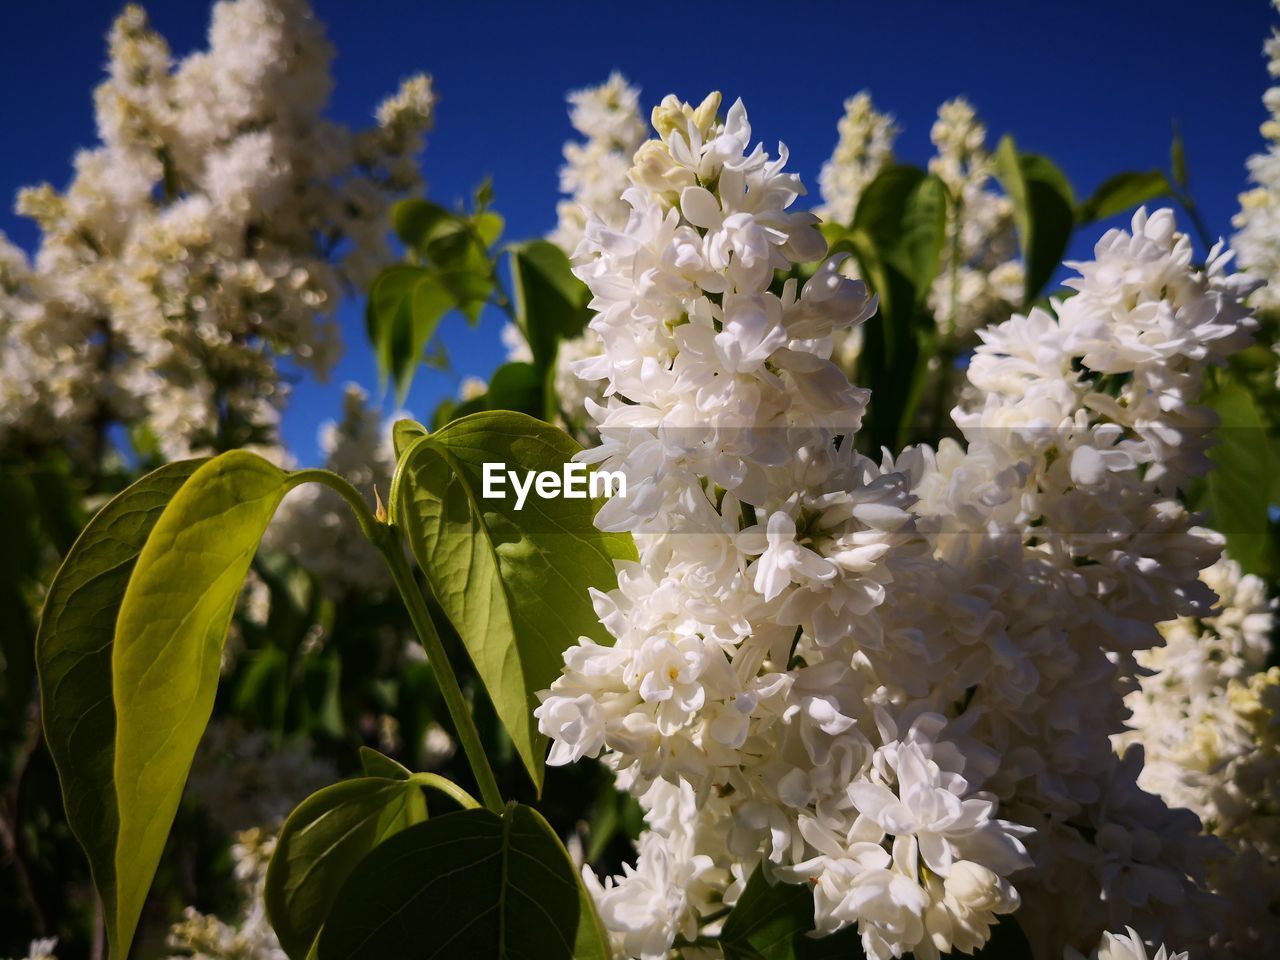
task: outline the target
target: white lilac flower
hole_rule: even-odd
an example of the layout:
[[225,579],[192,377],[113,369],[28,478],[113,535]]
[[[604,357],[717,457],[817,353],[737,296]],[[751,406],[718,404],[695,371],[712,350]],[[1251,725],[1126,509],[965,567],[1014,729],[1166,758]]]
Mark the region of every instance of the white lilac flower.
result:
[[868,91],[862,91],[844,101],[844,114],[838,123],[839,140],[831,158],[824,163],[818,178],[823,204],[815,209],[815,213],[825,221],[846,225],[852,222],[860,194],[893,159],[893,145],[899,131],[892,116],[876,111]]
[[58,960],[55,954],[58,944],[58,937],[52,937],[32,940],[29,945],[27,953],[23,960]]
[[639,92],[616,70],[604,84],[569,93],[570,117],[573,128],[584,140],[566,142],[563,152],[565,161],[560,171],[560,190],[569,197],[557,205],[558,225],[549,238],[572,257],[582,240],[584,228],[588,218],[593,215],[614,226],[623,226],[629,212],[621,195],[628,185],[627,175],[635,151],[646,138],[647,130],[639,109]]
[[311,755],[304,742],[293,742],[278,748],[263,731],[245,731],[238,723],[215,721],[208,729],[192,767],[188,785],[189,793],[220,827],[230,832],[246,830],[260,824],[271,830],[278,829],[292,809],[311,793],[333,782],[336,773],[331,763]]
[[1128,927],[1125,934],[1104,933],[1094,956],[1096,960],[1188,960],[1189,954],[1185,952],[1175,953],[1162,945],[1157,948],[1154,953],[1149,953],[1146,945],[1139,934],[1133,928]]
[[[1171,495],[1207,467],[1202,454],[1213,422],[1198,404],[1206,370],[1246,342],[1255,322],[1240,305],[1252,282],[1225,274],[1221,255],[1196,269],[1168,212],[1138,213],[1131,228],[1104,236],[1070,299],[985,330],[955,419],[965,439],[870,461],[852,443],[868,399],[831,361],[834,334],[867,320],[874,301],[831,260],[805,284],[773,285],[774,270],[821,254],[811,217],[789,211],[803,185],[752,141],[740,103],[719,119],[715,95],[696,107],[668,97],[653,113],[659,136],[636,151],[625,225],[589,221],[577,271],[590,288],[602,353],[578,362],[579,375],[603,384],[602,401],[588,404],[600,441],[581,457],[628,475],[628,496],[610,499],[596,523],[634,534],[640,562],[620,566],[617,589],[593,597],[613,646],[582,640],[565,653],[565,669],[535,711],[557,764],[598,755],[649,811],[637,866],[595,888],[620,955],[656,956],[703,928],[699,919],[735,901],[744,878],[759,867],[777,881],[811,883],[819,932],[856,926],[869,958],[978,950],[1001,915],[1013,912],[1045,955],[1093,948],[1104,930],[1126,925],[1185,944],[1204,944],[1224,914],[1204,887],[1219,844],[1201,834],[1198,820],[1139,787],[1140,751],[1116,757],[1110,739],[1124,728],[1124,693],[1137,687],[1139,653],[1161,643],[1157,622],[1210,614],[1214,595],[1198,578],[1222,547]],[[1235,694],[1254,723],[1270,723],[1270,686]],[[947,151],[976,153],[973,130]]]
[[278,419],[289,388],[277,365],[282,358],[323,376],[340,349],[333,315],[345,289],[364,287],[391,255],[385,241],[388,208],[397,196],[419,184],[415,163],[435,102],[428,77],[413,77],[379,111],[379,125],[356,133],[324,120],[333,51],[304,0],[225,0],[214,7],[207,49],[176,61],[139,6],[128,6],[112,27],[107,78],[94,94],[101,144],[77,154],[73,181],[62,194],[46,184],[19,192],[18,210],[36,221],[42,234],[32,262],[0,240],[0,440],[35,445],[66,443],[86,461],[99,457],[102,435],[114,421],[140,428],[134,439],[170,458],[235,446],[251,446],[278,457]]
[[929,304],[944,334],[964,338],[984,326],[1006,319],[1022,298],[1023,274],[1018,259],[1011,204],[1006,197],[992,189],[993,161],[986,145],[986,128],[964,97],[944,102],[930,133],[937,153],[929,162],[929,171],[939,177],[947,187],[951,204],[938,275],[931,290]]
[[[1007,875],[1026,866],[1022,828],[998,819],[996,798],[981,791],[991,751],[969,748],[964,723],[951,738],[945,719],[879,681],[879,657],[893,658],[879,619],[888,594],[935,567],[927,543],[916,530],[909,476],[858,454],[852,442],[868,397],[831,361],[834,336],[867,320],[875,306],[862,283],[841,275],[838,259],[820,264],[809,281],[772,288],[774,270],[823,257],[814,216],[790,210],[804,186],[751,140],[751,128],[740,102],[718,120],[718,95],[696,106],[668,97],[652,115],[659,136],[636,152],[625,224],[589,220],[576,271],[591,288],[601,354],[578,362],[579,375],[603,385],[601,402],[587,404],[601,439],[582,458],[628,475],[628,496],[611,499],[596,522],[634,534],[641,560],[620,567],[618,589],[595,596],[596,612],[616,642],[605,648],[585,639],[565,653],[565,671],[535,710],[556,764],[599,754],[650,811],[638,865],[596,889],[603,916],[623,956],[664,956],[675,938],[699,931],[698,918],[735,899],[745,877],[761,862],[782,882],[815,882],[820,930],[858,924],[869,956],[885,957],[939,943],[978,947],[998,914],[1012,911],[1019,901]],[[905,802],[918,816],[894,835],[874,818],[885,810],[850,783],[892,791],[900,784],[895,765],[904,765]],[[674,791],[687,799],[697,816],[672,817]],[[938,871],[915,869],[922,848]]]
[[[1269,284],[1255,294],[1253,302],[1260,309],[1273,310],[1280,305],[1280,82],[1267,89],[1262,99],[1269,115],[1260,130],[1266,142],[1266,151],[1249,157],[1247,165],[1254,187],[1239,196],[1241,208],[1232,221],[1238,232],[1232,237],[1232,245],[1238,253],[1242,267],[1266,279]],[[1280,81],[1280,28],[1273,28],[1264,48],[1268,63],[1268,72],[1273,81]],[[1280,13],[1280,2],[1273,0],[1273,5]]]
[[264,896],[267,869],[276,841],[274,836],[257,827],[237,833],[232,849],[235,878],[240,889],[242,908],[240,914],[229,922],[189,907],[184,910],[183,919],[171,926],[166,941],[168,947],[182,952],[168,960],[286,960],[286,954],[280,946],[266,912]]

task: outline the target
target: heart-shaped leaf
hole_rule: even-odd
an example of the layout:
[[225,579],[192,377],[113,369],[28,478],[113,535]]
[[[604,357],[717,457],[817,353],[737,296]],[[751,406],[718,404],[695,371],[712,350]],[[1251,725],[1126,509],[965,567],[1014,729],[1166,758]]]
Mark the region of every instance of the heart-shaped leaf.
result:
[[539,495],[535,489],[520,503],[507,482],[502,496],[485,498],[485,463],[497,465],[522,477],[547,470],[560,474],[580,448],[569,436],[545,423],[515,412],[484,412],[450,423],[438,432],[415,440],[402,455],[392,487],[393,521],[403,527],[412,550],[437,599],[463,641],[495,707],[535,785],[541,789],[545,743],[532,723],[537,691],[547,688],[560,672],[563,651],[584,636],[610,643],[594,612],[588,588],[607,590],[616,585],[615,560],[636,558],[631,536],[601,532],[592,525],[600,500]]
[[492,960],[606,960],[611,956],[602,926],[563,845],[536,810],[514,803],[500,816],[483,808],[447,814],[402,830],[373,850],[353,871],[336,900],[318,941],[318,960],[424,960],[428,958],[459,957]]

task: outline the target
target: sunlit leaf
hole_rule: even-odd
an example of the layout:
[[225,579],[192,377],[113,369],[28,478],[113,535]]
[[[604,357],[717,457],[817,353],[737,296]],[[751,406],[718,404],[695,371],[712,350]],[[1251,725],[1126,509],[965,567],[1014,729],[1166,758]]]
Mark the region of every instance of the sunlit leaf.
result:
[[174,495],[204,461],[195,460],[172,463],[142,478],[110,501],[87,525],[49,587],[37,636],[36,655],[40,681],[45,736],[61,782],[68,824],[85,850],[108,922],[115,956],[122,941],[116,932],[116,854],[119,829],[114,772],[116,715],[112,692],[112,644],[118,610],[140,552],[158,519]]
[[540,788],[546,742],[536,731],[532,716],[537,696],[559,674],[563,651],[584,636],[610,643],[593,610],[588,588],[611,589],[616,583],[614,560],[635,558],[631,536],[601,533],[592,522],[600,501],[530,493],[519,509],[508,482],[498,498],[484,498],[484,463],[500,464],[523,477],[527,472],[561,471],[580,448],[567,434],[531,417],[507,411],[471,415],[413,443],[401,457],[392,489],[393,520],[404,528],[412,551],[444,611],[462,639],[498,713],[534,783]]

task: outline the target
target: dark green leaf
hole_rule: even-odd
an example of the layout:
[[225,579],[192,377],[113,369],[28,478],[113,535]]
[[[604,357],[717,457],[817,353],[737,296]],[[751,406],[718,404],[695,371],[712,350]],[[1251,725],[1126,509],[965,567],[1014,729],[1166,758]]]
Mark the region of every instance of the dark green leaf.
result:
[[532,808],[512,804],[502,816],[480,809],[448,814],[408,828],[374,849],[349,877],[325,923],[318,945],[318,960],[419,960],[453,958],[486,960],[606,960],[610,955],[606,936],[561,842]]
[[770,884],[758,866],[726,921],[719,938],[726,960],[851,960],[864,956],[856,928],[848,928],[829,937],[815,938],[806,935],[814,929],[814,906],[812,892],[806,885],[781,883]]
[[[282,948],[292,960],[304,960],[345,882],[363,858],[386,838],[427,818],[421,788],[406,777],[367,776],[334,784],[315,793],[296,808],[283,826],[268,871],[264,895],[267,911]],[[396,764],[378,753],[378,766]]]
[[392,519],[405,530],[412,550],[437,599],[465,645],[501,719],[536,786],[541,787],[545,742],[532,723],[537,691],[547,688],[560,672],[563,651],[583,636],[610,643],[592,608],[588,588],[611,589],[616,583],[614,560],[635,558],[631,536],[601,533],[592,522],[600,501],[557,496],[544,498],[532,490],[519,510],[508,481],[500,498],[484,499],[483,464],[498,463],[523,477],[528,471],[561,471],[581,447],[561,431],[521,413],[483,412],[451,423],[438,432],[415,442],[402,456],[391,488]]
[[392,208],[392,226],[400,240],[407,246],[414,249],[422,249],[441,236],[455,232],[460,228],[461,220],[457,215],[438,205],[422,199],[412,198],[398,201]]
[[937,274],[942,250],[945,243],[948,194],[944,183],[937,176],[925,176],[908,196],[902,215],[900,244],[895,246],[892,254],[901,270],[909,276],[915,289],[915,303],[918,308],[924,304]]
[[995,155],[995,171],[1011,202],[1021,248],[1025,275],[1024,308],[1036,300],[1059,266],[1074,228],[1074,195],[1066,178],[1051,161],[1041,156],[1019,153],[1012,138],[1006,135],[1000,142]]
[[1216,446],[1211,453],[1215,466],[1207,477],[1207,503],[1213,528],[1225,534],[1228,554],[1247,572],[1267,576],[1272,568],[1268,516],[1270,487],[1277,465],[1272,463],[1269,439],[1265,424],[1248,390],[1237,383],[1227,380],[1206,396],[1206,403],[1222,417]]
[[545,414],[544,378],[532,364],[516,361],[501,365],[491,377],[486,397],[486,408],[492,410],[508,410],[527,414],[542,420]]
[[833,246],[833,253],[849,248],[857,258],[860,274],[879,298],[878,315],[863,325],[865,339],[858,380],[872,390],[878,401],[868,412],[861,436],[871,450],[899,446],[903,428],[912,418],[922,358],[922,339],[929,343],[934,320],[924,306],[937,271],[946,235],[947,191],[941,180],[909,166],[893,166],[882,171],[863,193],[856,210],[852,232]]
[[412,775],[412,771],[393,759],[367,746],[361,746],[358,752],[362,769],[366,776],[405,780],[409,779]]
[[514,246],[510,252],[517,322],[528,342],[536,365],[543,370],[554,363],[557,344],[561,340],[580,336],[590,316],[587,304],[591,296],[586,286],[572,274],[568,258],[558,247],[544,240],[537,240]]
[[1172,193],[1172,188],[1164,174],[1157,170],[1142,172],[1126,172],[1114,175],[1102,183],[1077,211],[1077,221],[1082,224],[1104,219],[1137,207],[1152,200],[1168,196]]
[[1174,183],[1185,192],[1189,189],[1189,179],[1185,151],[1185,145],[1178,125],[1175,121],[1170,150],[1170,169]]
[[397,392],[397,402],[402,402],[425,351],[441,320],[454,305],[454,295],[444,285],[439,275],[430,268],[408,265],[397,265],[384,270],[373,283],[367,307],[368,331],[382,374],[391,376]]

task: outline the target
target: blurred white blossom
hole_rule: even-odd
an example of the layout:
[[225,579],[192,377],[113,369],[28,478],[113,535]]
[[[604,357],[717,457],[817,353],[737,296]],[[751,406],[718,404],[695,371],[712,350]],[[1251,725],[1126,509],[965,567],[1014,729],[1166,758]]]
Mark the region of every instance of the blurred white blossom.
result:
[[[283,550],[316,577],[331,596],[341,598],[356,590],[378,596],[391,586],[390,576],[379,550],[365,537],[348,503],[333,489],[313,482],[296,487],[286,495],[263,540],[265,548]],[[395,460],[390,428],[398,415],[384,420],[377,409],[369,406],[366,391],[354,384],[345,385],[342,419],[325,423],[320,430],[320,445],[324,458],[324,468],[346,478],[364,498],[372,503],[375,490],[382,496],[388,496]]]
[[[1266,152],[1253,155],[1246,162],[1254,186],[1240,196],[1241,211],[1232,219],[1238,233],[1231,239],[1242,267],[1266,279],[1269,284],[1255,294],[1254,302],[1259,308],[1274,309],[1280,306],[1280,82],[1266,91],[1263,100],[1270,115],[1260,129],[1266,143]],[[1273,28],[1264,48],[1271,79],[1280,81],[1280,28]],[[1280,0],[1272,0],[1276,11],[1280,13]]]
[[237,834],[232,850],[235,878],[240,889],[242,910],[230,923],[187,906],[182,920],[172,925],[167,938],[167,946],[180,952],[169,960],[287,960],[267,917],[264,896],[267,869],[277,840],[273,835],[258,828],[250,828]]
[[844,101],[844,114],[838,123],[839,140],[832,157],[823,165],[818,179],[823,203],[813,211],[824,220],[846,225],[851,223],[862,192],[893,159],[893,145],[899,131],[892,116],[878,112],[873,105],[869,92],[863,91]]
[[993,160],[986,146],[986,128],[966,99],[958,97],[943,104],[930,134],[937,153],[929,162],[929,170],[946,184],[951,202],[941,260],[929,302],[944,334],[967,336],[981,327],[1004,320],[1022,300],[1023,274],[1018,255],[1010,201],[992,188]]
[[187,791],[220,827],[229,832],[241,831],[257,825],[277,829],[296,805],[312,793],[336,780],[336,770],[330,762],[313,757],[306,741],[291,741],[278,746],[265,731],[245,731],[237,721],[216,719],[208,727],[190,772]]
[[31,261],[0,237],[0,440],[36,446],[67,440],[86,461],[99,460],[106,427],[117,422],[143,429],[133,442],[175,459],[202,450],[247,446],[270,452],[278,443],[276,427],[288,391],[281,360],[323,377],[340,350],[332,315],[346,290],[363,288],[390,254],[384,240],[389,202],[418,184],[416,160],[435,100],[427,77],[413,77],[378,112],[379,124],[356,133],[324,119],[333,51],[304,0],[222,0],[213,9],[208,49],[176,61],[139,6],[128,6],[112,26],[107,78],[94,94],[100,144],[76,155],[74,179],[63,193],[46,184],[21,191],[17,208],[41,228],[39,247]]

